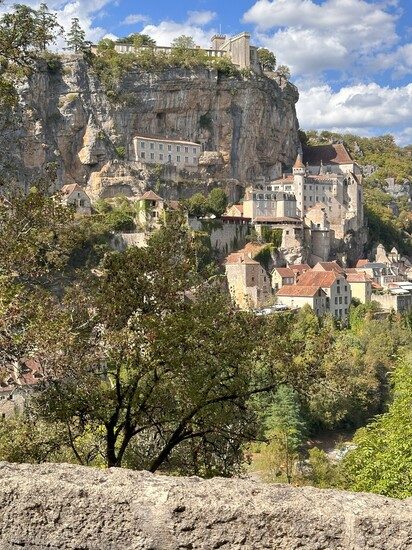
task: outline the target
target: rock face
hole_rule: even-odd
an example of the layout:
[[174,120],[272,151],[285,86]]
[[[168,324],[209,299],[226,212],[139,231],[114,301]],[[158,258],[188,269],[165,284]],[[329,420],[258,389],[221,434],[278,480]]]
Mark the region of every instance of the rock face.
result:
[[211,549],[224,548],[229,550],[289,549],[347,549],[406,550],[412,547],[412,502],[394,500],[374,495],[263,484],[245,480],[217,478],[207,481],[196,478],[172,478],[118,469],[102,470],[66,465],[15,465],[0,463],[0,549],[7,550],[22,547],[28,549],[136,550]]
[[80,56],[68,55],[63,57],[61,69],[51,71],[44,62],[19,90],[20,101],[16,112],[4,114],[0,117],[0,142],[2,149],[0,174],[7,175],[13,166],[14,176],[25,186],[47,171],[57,171],[59,185],[75,182],[86,187],[93,196],[112,196],[122,192],[128,195],[140,192],[152,178],[154,182],[159,174],[135,161],[132,143],[133,137],[140,134],[201,142],[210,154],[205,154],[196,174],[162,174],[174,184],[162,190],[175,199],[183,189],[190,194],[190,186],[202,181],[209,185],[222,184],[229,180],[242,186],[256,176],[269,175],[282,163],[289,165],[293,162],[298,146],[298,124],[294,107],[299,95],[292,84],[279,83],[265,76],[227,77],[208,69],[171,69],[150,73],[135,69],[121,76],[116,100],[110,100],[96,74]]

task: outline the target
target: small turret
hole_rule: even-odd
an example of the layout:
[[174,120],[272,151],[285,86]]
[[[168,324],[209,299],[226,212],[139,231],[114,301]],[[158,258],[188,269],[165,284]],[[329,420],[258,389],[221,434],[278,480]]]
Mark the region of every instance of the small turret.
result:
[[293,174],[300,175],[304,175],[305,173],[305,167],[302,161],[301,155],[299,153],[293,166]]

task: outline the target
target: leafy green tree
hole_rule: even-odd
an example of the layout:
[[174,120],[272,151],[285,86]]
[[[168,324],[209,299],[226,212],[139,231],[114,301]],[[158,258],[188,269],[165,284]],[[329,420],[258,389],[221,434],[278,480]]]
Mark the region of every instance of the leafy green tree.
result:
[[76,53],[85,51],[91,43],[85,40],[85,31],[81,28],[79,20],[77,17],[72,19],[70,30],[68,31],[66,41],[69,49]]
[[193,49],[197,47],[192,36],[181,35],[173,40],[171,44],[172,48],[183,50]]
[[324,450],[314,447],[308,451],[308,465],[310,469],[310,474],[306,477],[309,479],[310,483],[319,488],[330,488],[339,485],[340,482],[339,469],[337,465],[331,462]]
[[404,498],[412,496],[412,363],[406,359],[400,362],[393,375],[393,399],[389,406],[388,412],[378,417],[365,427],[358,430],[353,441],[355,448],[348,453],[344,460],[343,471],[346,476],[349,489],[357,491],[374,492],[397,498]]
[[187,208],[189,216],[198,217],[205,216],[208,210],[207,202],[207,198],[201,193],[195,193],[187,202]]
[[207,205],[206,207],[208,211],[218,217],[222,216],[225,212],[227,207],[228,201],[227,195],[223,190],[219,188],[214,188],[216,189],[212,189],[208,196],[207,201]]
[[288,67],[285,65],[279,65],[276,71],[279,76],[283,79],[285,80],[289,80],[291,75],[289,67]]
[[257,53],[259,62],[262,67],[263,70],[270,71],[274,71],[276,67],[276,57],[273,52],[266,48],[259,48]]
[[128,36],[120,38],[116,40],[116,43],[121,44],[126,44],[133,45],[136,47],[148,46],[149,47],[156,47],[156,41],[147,34],[137,33],[133,33]]
[[56,36],[63,33],[63,29],[59,23],[58,23],[56,14],[49,11],[48,7],[45,3],[41,3],[38,9],[35,13],[36,31],[36,41],[40,50],[44,52],[49,44],[55,42]]

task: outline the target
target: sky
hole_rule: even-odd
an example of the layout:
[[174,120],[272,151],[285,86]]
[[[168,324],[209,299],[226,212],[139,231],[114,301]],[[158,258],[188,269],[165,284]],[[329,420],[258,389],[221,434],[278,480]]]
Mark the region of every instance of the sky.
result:
[[[133,32],[141,32],[151,35],[159,45],[167,45],[176,37],[183,34],[193,36],[197,44],[207,47],[214,32],[232,35],[244,30],[251,33],[253,44],[271,49],[275,54],[279,64],[289,65],[292,75],[291,80],[298,86],[300,97],[297,108],[300,125],[303,129],[322,129],[334,131],[346,131],[366,136],[393,133],[400,145],[412,144],[412,0],[157,0],[46,0],[49,8],[57,11],[61,23],[67,28],[72,17],[78,17],[90,40],[95,42],[106,36],[115,37],[125,36]],[[33,0],[19,1],[37,7],[39,2]],[[4,10],[14,2],[7,0]]]

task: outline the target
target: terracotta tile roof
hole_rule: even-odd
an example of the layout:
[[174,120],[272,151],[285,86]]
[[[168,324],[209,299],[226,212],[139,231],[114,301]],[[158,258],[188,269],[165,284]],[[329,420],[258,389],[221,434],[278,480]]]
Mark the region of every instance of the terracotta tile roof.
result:
[[332,145],[308,146],[303,148],[303,159],[305,164],[309,164],[311,166],[320,166],[322,162],[324,165],[337,164],[350,164],[354,162],[343,144],[330,144]]
[[302,159],[300,154],[298,154],[294,165],[293,168],[305,168],[304,163],[303,165]]
[[259,262],[256,261],[249,257],[249,255],[243,252],[236,252],[238,253],[233,253],[228,255],[225,261],[226,266],[227,265],[243,265],[247,264],[260,265]]
[[4,378],[0,380],[0,392],[9,392],[19,388],[32,386],[38,383],[43,377],[40,365],[38,362],[32,359],[27,359],[22,361],[18,371],[10,367],[10,369]]
[[137,200],[148,200],[159,201],[163,201],[163,199],[151,190],[147,191]]
[[367,259],[359,259],[356,264],[356,268],[362,267],[369,263],[369,260]]
[[331,287],[340,276],[336,272],[332,271],[315,271],[311,270],[304,273],[300,276],[297,284],[301,286],[318,286],[323,288],[327,288]]
[[349,283],[356,283],[360,282],[364,283],[371,282],[371,278],[367,276],[364,272],[360,272],[362,273],[348,273],[346,278]]
[[289,268],[295,272],[302,272],[307,271],[311,269],[309,265],[305,263],[303,264],[291,264],[287,267]]
[[255,243],[250,242],[245,245],[244,248],[238,251],[240,253],[246,253],[253,258],[254,257],[259,254],[262,250],[266,248],[267,245],[266,245]]
[[85,190],[76,183],[72,183],[74,184],[67,184],[62,187],[60,191],[61,194],[67,196],[68,196],[74,192],[75,191],[84,191]]
[[277,272],[283,279],[283,277],[294,278],[294,271],[291,269],[287,267],[275,267],[272,272],[272,273]]
[[232,204],[232,208],[236,208],[242,215],[243,213],[243,204],[234,204],[233,206]]
[[315,265],[313,269],[316,271],[333,271],[340,274],[344,273],[344,271],[342,267],[338,265],[335,261],[330,261],[332,262],[319,262]]
[[376,290],[383,290],[383,287],[379,284],[373,281],[372,282],[372,288]]
[[313,297],[319,293],[320,287],[311,285],[306,286],[300,285],[285,285],[280,289],[276,292],[276,296],[290,296]]

